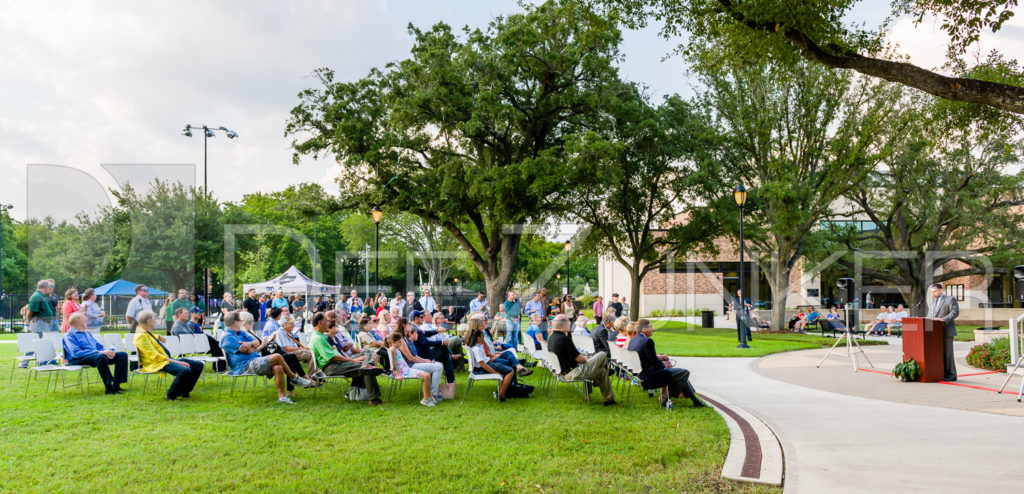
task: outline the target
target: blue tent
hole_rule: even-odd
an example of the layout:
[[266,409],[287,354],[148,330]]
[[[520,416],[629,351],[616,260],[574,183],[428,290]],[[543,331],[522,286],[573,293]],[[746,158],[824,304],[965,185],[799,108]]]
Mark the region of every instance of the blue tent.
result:
[[[106,284],[96,288],[95,289],[97,296],[117,296],[126,295],[135,296],[135,288],[139,284],[121,279]],[[152,287],[150,287],[149,296],[165,296],[169,293]]]

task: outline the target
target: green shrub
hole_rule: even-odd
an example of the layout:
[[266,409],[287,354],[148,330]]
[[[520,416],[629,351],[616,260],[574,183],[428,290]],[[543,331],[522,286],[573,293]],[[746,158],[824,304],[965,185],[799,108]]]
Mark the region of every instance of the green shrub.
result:
[[909,382],[916,381],[921,374],[921,370],[919,364],[913,359],[909,359],[896,365],[893,369],[892,373],[893,377],[905,382]]
[[967,356],[967,362],[972,366],[984,369],[998,371],[1006,371],[1006,366],[1010,361],[1009,338],[997,338],[988,343],[976,346],[972,348]]

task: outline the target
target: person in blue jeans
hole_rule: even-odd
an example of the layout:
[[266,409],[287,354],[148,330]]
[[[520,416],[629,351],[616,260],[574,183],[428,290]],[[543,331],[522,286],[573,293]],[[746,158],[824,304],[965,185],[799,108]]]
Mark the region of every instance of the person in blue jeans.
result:
[[481,314],[477,314],[470,319],[467,332],[471,333],[473,329],[478,329],[482,332],[486,353],[489,358],[494,359],[500,358],[512,364],[514,369],[518,371],[520,376],[529,376],[533,371],[525,367],[511,350],[504,350],[499,346],[494,344],[490,334],[486,326],[486,318]]
[[494,392],[494,397],[501,402],[505,402],[507,390],[515,378],[514,363],[506,359],[504,354],[497,356],[489,355],[483,338],[484,332],[478,327],[474,327],[473,320],[471,320],[466,343],[470,350],[469,354],[472,361],[472,372],[476,374],[498,374],[502,376],[502,380],[497,391]]
[[[107,395],[123,392],[120,385],[127,382],[128,370],[128,355],[124,352],[116,352],[112,349],[108,349],[98,342],[87,329],[87,318],[83,312],[76,312],[69,317],[69,330],[63,338],[62,343],[65,357],[71,365],[82,365],[96,368],[100,376]],[[110,365],[114,365],[114,373],[111,374]]]
[[521,318],[523,310],[522,304],[518,299],[517,293],[509,290],[507,299],[503,304],[503,308],[505,315],[507,336],[505,341],[513,348],[517,348],[521,340]]

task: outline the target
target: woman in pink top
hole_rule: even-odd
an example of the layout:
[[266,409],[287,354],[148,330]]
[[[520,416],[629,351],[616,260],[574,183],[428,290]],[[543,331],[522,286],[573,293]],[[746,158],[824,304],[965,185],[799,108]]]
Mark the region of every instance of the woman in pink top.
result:
[[69,288],[65,293],[65,300],[63,303],[61,311],[62,313],[62,332],[67,332],[69,329],[69,319],[72,314],[82,309],[82,306],[77,302],[78,298],[78,291],[73,288]]

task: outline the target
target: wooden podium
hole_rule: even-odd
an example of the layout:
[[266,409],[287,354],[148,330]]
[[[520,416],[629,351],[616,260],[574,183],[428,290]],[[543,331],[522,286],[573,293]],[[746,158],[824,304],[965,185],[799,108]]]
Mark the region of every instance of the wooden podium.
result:
[[921,368],[920,382],[939,382],[944,378],[943,327],[943,320],[939,319],[913,318],[904,317],[902,321],[904,361],[913,358]]

